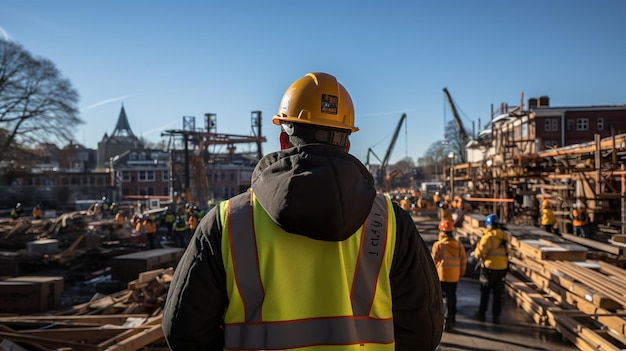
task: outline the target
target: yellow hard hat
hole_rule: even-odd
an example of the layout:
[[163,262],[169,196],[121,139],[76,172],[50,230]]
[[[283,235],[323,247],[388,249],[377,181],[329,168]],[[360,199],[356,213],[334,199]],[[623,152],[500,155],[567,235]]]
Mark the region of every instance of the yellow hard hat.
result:
[[549,206],[550,204],[549,200],[545,199],[542,202],[542,207],[544,207],[544,208]]
[[354,133],[359,130],[354,124],[354,109],[351,97],[345,88],[337,81],[335,77],[329,74],[316,72],[308,74],[292,83],[285,92],[281,100],[277,114],[272,119],[273,123],[277,125],[284,123],[298,123],[318,125],[349,130]]

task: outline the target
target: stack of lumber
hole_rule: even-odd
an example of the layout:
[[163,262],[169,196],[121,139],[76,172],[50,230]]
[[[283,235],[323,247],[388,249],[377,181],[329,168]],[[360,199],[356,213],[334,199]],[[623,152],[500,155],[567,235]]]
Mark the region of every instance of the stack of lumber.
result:
[[102,350],[112,351],[133,350],[167,350],[161,326],[162,308],[173,273],[173,267],[140,273],[138,279],[128,283],[128,288],[110,295],[97,295],[89,302],[73,306],[68,309],[50,312],[44,315],[0,316],[0,345],[9,345],[2,349],[21,350]]
[[[512,272],[506,276],[506,293],[538,324],[553,327],[581,350],[607,350],[614,351],[626,349],[626,270],[606,262],[589,259],[591,251],[586,247],[533,226],[506,225],[505,231],[509,240],[509,254]],[[457,235],[473,246],[480,241],[484,231],[484,216],[477,214],[469,214],[457,221]],[[612,241],[619,243],[626,240],[624,236],[614,235]]]
[[511,235],[511,274],[507,274],[506,289],[517,305],[528,313],[536,323],[553,327],[581,350],[626,350],[626,280],[626,270],[605,262],[586,259],[586,248],[557,237],[552,237],[543,233],[533,233],[533,229],[526,227],[510,227],[509,231]]

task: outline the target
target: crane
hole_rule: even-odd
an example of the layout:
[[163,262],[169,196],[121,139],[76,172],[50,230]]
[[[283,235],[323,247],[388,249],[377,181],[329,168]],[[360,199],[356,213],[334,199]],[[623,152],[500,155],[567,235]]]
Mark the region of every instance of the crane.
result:
[[374,155],[381,163],[380,167],[376,171],[375,181],[377,186],[386,188],[388,182],[386,182],[387,176],[387,169],[388,163],[399,134],[402,124],[406,118],[406,114],[404,112],[401,117],[395,130],[390,143],[384,157],[381,161],[371,148],[368,149],[367,159],[366,163],[369,167],[369,157],[370,153]]
[[459,130],[459,135],[463,144],[464,148],[470,140],[469,136],[468,136],[465,128],[461,120],[457,110],[449,93],[448,89],[444,86],[443,91],[447,101],[453,114],[454,119],[458,130]]

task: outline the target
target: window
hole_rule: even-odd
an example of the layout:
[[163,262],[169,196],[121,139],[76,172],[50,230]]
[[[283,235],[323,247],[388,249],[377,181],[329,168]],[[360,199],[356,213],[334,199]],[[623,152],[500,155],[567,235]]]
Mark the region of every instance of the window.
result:
[[576,130],[579,131],[585,131],[589,130],[589,122],[588,118],[577,118],[576,121]]
[[122,173],[122,181],[125,182],[129,182],[131,178],[130,175],[130,171],[124,171],[120,172]]
[[552,131],[558,131],[559,127],[558,129],[558,119],[553,119],[551,120],[552,124]]
[[572,131],[572,129],[573,131],[574,121],[570,119],[570,120],[567,121],[567,129],[568,131]]
[[550,119],[546,119],[544,122],[544,131],[548,132],[552,131],[552,124]]
[[155,176],[154,171],[138,171],[137,173],[138,181],[142,182],[155,181]]
[[169,171],[162,171],[162,181],[169,181]]
[[597,130],[600,131],[604,130],[604,119],[602,118],[597,118]]

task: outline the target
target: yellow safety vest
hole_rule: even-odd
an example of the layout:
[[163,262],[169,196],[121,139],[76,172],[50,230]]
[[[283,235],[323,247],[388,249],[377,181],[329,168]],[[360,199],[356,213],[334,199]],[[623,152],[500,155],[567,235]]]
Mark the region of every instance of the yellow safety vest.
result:
[[[474,254],[475,258],[480,258],[484,261],[482,263],[486,268],[496,270],[503,270],[507,269],[508,263],[508,249],[506,241],[507,239],[507,234],[503,233],[500,229],[492,229],[490,230],[486,230],[476,247]],[[501,231],[500,235],[496,234]]]
[[260,205],[252,192],[248,193],[220,203],[220,219],[224,230],[221,248],[226,275],[226,285],[229,304],[224,316],[225,350],[285,350],[289,349],[308,350],[394,350],[395,346],[392,312],[392,299],[389,276],[395,247],[396,220],[390,197],[378,194],[369,216],[361,228],[349,238],[340,242],[314,240],[304,236],[287,233],[275,224]]

